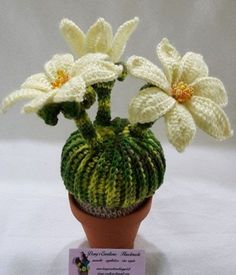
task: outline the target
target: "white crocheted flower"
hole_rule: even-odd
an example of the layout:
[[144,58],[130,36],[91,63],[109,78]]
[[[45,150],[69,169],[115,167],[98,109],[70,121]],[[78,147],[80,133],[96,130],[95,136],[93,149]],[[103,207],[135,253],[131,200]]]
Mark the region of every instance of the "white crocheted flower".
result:
[[78,27],[75,23],[68,19],[63,19],[60,24],[60,29],[63,36],[65,40],[71,49],[80,57],[87,53],[94,53],[99,52],[108,54],[113,62],[118,62],[124,51],[126,46],[127,41],[135,29],[139,21],[140,20],[136,17],[126,22],[118,28],[117,31],[113,38],[112,28],[111,25],[102,18],[99,18],[89,29],[86,34]]
[[101,82],[107,82],[116,79],[122,71],[122,66],[115,65],[107,60],[108,56],[104,54],[88,54],[75,61],[71,54],[66,54],[64,55],[54,55],[52,59],[45,64],[43,73],[35,74],[26,79],[26,81],[21,85],[21,89],[14,92],[9,95],[4,99],[0,110],[3,112],[7,110],[12,104],[21,99],[32,99],[29,103],[24,106],[22,110],[23,113],[37,112],[45,105],[51,103],[56,103],[72,101],[82,102],[86,91],[86,87]]
[[128,72],[134,76],[142,79],[151,84],[150,87],[142,89],[136,97],[132,99],[129,108],[129,118],[131,123],[145,123],[152,122],[164,115],[167,128],[167,135],[170,142],[175,146],[178,151],[183,151],[187,145],[191,142],[195,135],[196,129],[196,125],[214,138],[222,140],[232,135],[232,132],[228,118],[222,109],[227,103],[227,97],[225,89],[222,82],[216,78],[208,76],[208,68],[201,55],[192,52],[188,52],[182,57],[165,37],[157,47],[157,55],[163,67],[163,72],[155,65],[143,57],[134,56],[130,57],[127,63]]

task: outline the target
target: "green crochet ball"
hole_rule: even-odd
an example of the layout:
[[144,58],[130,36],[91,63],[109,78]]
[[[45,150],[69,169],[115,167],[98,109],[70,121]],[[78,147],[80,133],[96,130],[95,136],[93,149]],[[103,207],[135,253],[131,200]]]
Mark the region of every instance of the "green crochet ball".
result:
[[117,118],[111,122],[111,126],[107,127],[103,127],[95,126],[100,138],[97,145],[91,146],[87,143],[78,130],[71,134],[64,147],[62,152],[61,173],[65,185],[68,191],[81,203],[88,203],[94,207],[119,208],[126,208],[139,203],[148,197],[152,196],[162,183],[165,170],[165,161],[163,151],[159,142],[150,130],[140,132],[134,131],[128,120]]

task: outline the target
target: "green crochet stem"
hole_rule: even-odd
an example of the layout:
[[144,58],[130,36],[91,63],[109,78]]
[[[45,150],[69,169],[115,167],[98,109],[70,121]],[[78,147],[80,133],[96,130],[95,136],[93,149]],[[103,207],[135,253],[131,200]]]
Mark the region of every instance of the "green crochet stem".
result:
[[83,137],[88,143],[88,144],[93,145],[97,143],[98,139],[98,137],[95,128],[88,115],[86,111],[82,106],[81,108],[77,115],[77,118],[74,119],[77,126],[80,132]]
[[130,131],[133,135],[138,137],[139,136],[143,136],[147,130],[151,128],[154,123],[155,122],[151,122],[149,123],[145,123],[143,124],[139,123],[132,125],[131,124],[129,128],[130,130]]
[[114,85],[115,81],[111,81],[113,82],[99,83],[97,84],[93,86],[93,87],[97,94],[98,100],[98,109],[94,124],[95,123],[97,125],[106,126],[110,125],[111,117],[111,92]]

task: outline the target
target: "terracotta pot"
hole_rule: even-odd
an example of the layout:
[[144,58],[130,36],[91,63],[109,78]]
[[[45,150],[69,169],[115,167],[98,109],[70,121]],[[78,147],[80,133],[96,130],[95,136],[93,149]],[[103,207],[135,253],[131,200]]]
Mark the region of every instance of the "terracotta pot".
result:
[[145,203],[141,206],[135,211],[128,215],[116,218],[111,218],[107,219],[96,217],[86,213],[79,208],[73,196],[69,193],[69,199],[70,205],[72,212],[75,217],[82,225],[86,235],[91,248],[124,248],[129,249],[134,247],[134,241],[136,236],[141,222],[146,217],[150,210],[152,201],[152,197],[148,198]]

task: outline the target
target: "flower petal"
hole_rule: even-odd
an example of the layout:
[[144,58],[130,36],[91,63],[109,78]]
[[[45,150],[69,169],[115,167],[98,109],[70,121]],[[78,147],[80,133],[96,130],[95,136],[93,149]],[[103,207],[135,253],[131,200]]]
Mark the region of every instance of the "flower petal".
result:
[[204,77],[208,76],[208,68],[201,55],[191,52],[187,52],[182,58],[180,62],[178,74],[176,82],[183,81],[187,83],[188,84],[190,84],[198,78],[200,77]]
[[134,76],[154,85],[163,90],[167,92],[170,90],[170,86],[164,74],[158,67],[148,60],[142,57],[136,56],[132,56],[128,59],[127,64],[127,68],[129,73]]
[[51,84],[49,81],[47,76],[43,73],[37,73],[39,74],[35,74],[27,78],[26,80],[21,86],[22,89],[34,89],[39,90],[45,92],[46,92],[50,91],[52,87],[51,88]]
[[53,98],[56,92],[56,90],[53,90],[47,93],[44,93],[41,95],[37,97],[24,106],[22,110],[22,113],[28,113],[37,112],[45,105],[53,102]]
[[22,89],[13,92],[6,97],[2,102],[0,110],[1,113],[6,112],[8,108],[12,106],[14,104],[19,100],[26,99],[31,99],[41,95],[46,94],[38,90],[32,89]]
[[191,113],[198,127],[200,128],[208,134],[212,136],[217,139],[222,140],[232,136],[233,132],[231,129],[230,123],[224,111],[215,103],[211,100],[207,98],[198,96],[193,96],[191,100],[186,105]]
[[190,85],[194,90],[194,95],[208,98],[215,102],[217,104],[221,106],[226,106],[228,102],[228,100],[226,92],[223,83],[218,78],[208,77],[203,77],[201,78],[197,78],[197,80]]
[[180,152],[184,151],[184,150],[188,144],[189,145],[193,139],[195,135],[196,131],[196,126],[192,117],[188,110],[186,109],[184,105],[176,103],[176,104],[170,111],[166,113],[165,118],[166,125],[167,129],[167,136],[171,144],[175,146],[176,149]]
[[84,80],[86,82],[86,86],[92,85],[96,83],[104,82],[108,82],[116,79],[121,73],[123,69],[124,68],[120,65],[116,65],[110,62],[106,61],[99,61],[86,66],[85,65],[81,71],[80,69],[80,75]]
[[74,77],[64,84],[61,88],[57,90],[56,94],[54,97],[53,102],[57,102],[55,103],[70,101],[68,102],[75,101],[79,102],[83,101],[83,98],[86,91],[86,86],[84,80],[79,76],[75,77]]
[[107,53],[111,47],[112,45],[112,41],[113,37],[111,25],[102,18],[99,18],[89,29],[87,33],[86,42],[86,48],[87,52],[98,52]]
[[162,116],[174,106],[176,101],[171,97],[166,94],[159,89],[155,87],[150,87],[152,88],[147,88],[140,91],[140,92],[137,96],[133,98],[129,106],[129,119],[132,124],[137,123],[145,123],[152,122],[158,119]]
[[75,61],[75,66],[77,71],[80,70],[86,65],[93,63],[97,61],[108,60],[109,58],[107,54],[99,53],[89,53],[87,54]]
[[126,22],[119,27],[114,37],[112,45],[111,58],[114,62],[118,62],[124,51],[126,46],[126,44],[129,38],[136,28],[138,24],[139,20],[139,18],[138,17],[134,17],[133,19]]
[[165,38],[158,44],[157,49],[157,55],[163,67],[163,69],[167,78],[170,83],[175,80],[179,64],[181,57],[177,50],[170,44],[167,38]]
[[69,47],[79,56],[82,56],[85,52],[85,35],[81,29],[72,21],[68,19],[65,18],[64,20],[63,18],[60,24],[60,31]]
[[66,54],[62,55],[54,55],[52,59],[46,63],[44,67],[45,71],[46,74],[50,81],[54,82],[57,78],[58,76],[57,71],[60,70],[64,70],[62,71],[69,73],[71,76],[74,66],[74,57],[70,54]]

